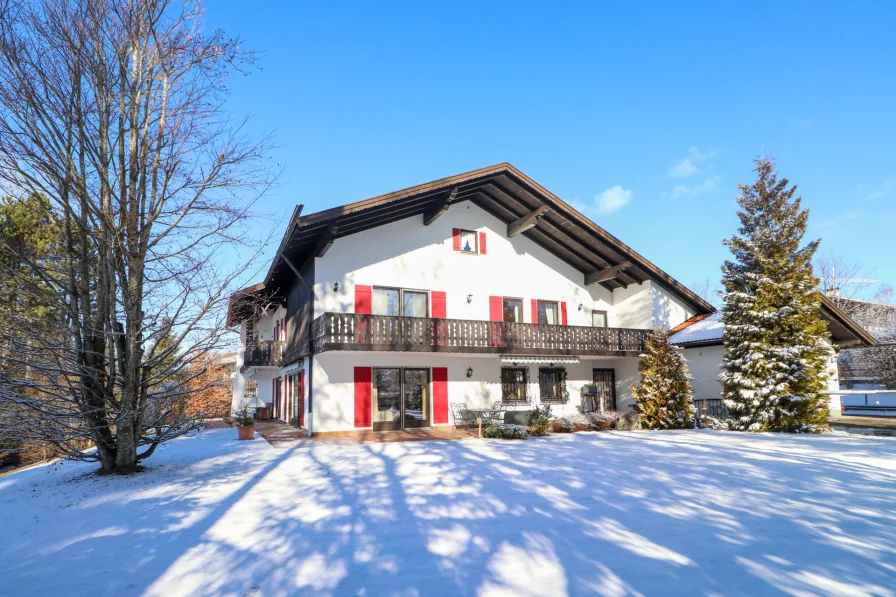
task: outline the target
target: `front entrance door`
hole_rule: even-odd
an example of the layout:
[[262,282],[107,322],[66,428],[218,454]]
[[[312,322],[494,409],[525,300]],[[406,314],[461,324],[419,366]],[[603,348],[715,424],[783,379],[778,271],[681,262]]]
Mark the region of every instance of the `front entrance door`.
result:
[[430,418],[429,369],[415,368],[373,368],[372,426],[374,431],[394,430],[431,427]]
[[593,381],[597,389],[595,397],[595,409],[599,412],[606,412],[610,410],[616,411],[615,373],[613,369],[601,369],[595,368],[593,371]]

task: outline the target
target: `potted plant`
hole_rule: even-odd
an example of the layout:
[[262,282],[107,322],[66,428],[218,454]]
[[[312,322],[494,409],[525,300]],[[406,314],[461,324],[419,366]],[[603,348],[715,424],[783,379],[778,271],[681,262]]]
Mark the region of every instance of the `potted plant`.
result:
[[248,404],[246,404],[240,409],[233,412],[233,416],[234,424],[238,427],[238,440],[250,440],[254,439],[254,433],[255,419],[253,414],[250,410]]

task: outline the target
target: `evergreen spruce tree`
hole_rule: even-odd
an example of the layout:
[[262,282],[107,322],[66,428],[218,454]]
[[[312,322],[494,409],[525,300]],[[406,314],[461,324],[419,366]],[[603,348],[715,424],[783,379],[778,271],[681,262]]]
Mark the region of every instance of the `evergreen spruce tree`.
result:
[[695,410],[693,402],[693,392],[689,383],[691,379],[681,349],[670,344],[668,334],[661,330],[656,330],[647,337],[645,354],[641,355],[638,366],[640,377],[640,384],[632,388],[636,401],[635,410],[642,415],[642,426],[649,429],[674,429],[693,428],[695,424]]
[[725,355],[721,376],[726,407],[734,419],[732,428],[744,430],[805,431],[816,430],[827,425],[827,401],[820,393],[826,386],[826,360],[831,350],[822,342],[828,334],[820,312],[820,296],[811,263],[819,241],[813,241],[802,247],[809,211],[801,208],[801,198],[793,198],[796,190],[786,178],[778,179],[774,162],[763,156],[755,161],[758,178],[752,185],[740,185],[739,210],[741,225],[737,234],[725,242],[735,257],[723,265],[723,310]]

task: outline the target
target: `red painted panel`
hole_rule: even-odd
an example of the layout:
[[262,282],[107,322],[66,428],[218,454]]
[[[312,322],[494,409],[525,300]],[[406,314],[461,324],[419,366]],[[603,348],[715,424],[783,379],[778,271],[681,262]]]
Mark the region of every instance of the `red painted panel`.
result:
[[446,292],[440,291],[431,291],[432,313],[432,318],[447,318],[446,296]]
[[490,321],[503,321],[503,297],[497,296],[490,296],[489,299]]
[[371,410],[372,406],[371,400],[372,394],[372,369],[369,367],[354,367],[354,427],[371,427],[371,422],[372,414]]
[[531,323],[536,324],[538,323],[538,319],[537,300],[535,299],[531,299]]
[[363,285],[355,285],[355,313],[362,314],[372,314],[372,287]]
[[305,402],[304,404],[305,389],[304,370],[299,372],[298,381],[298,391],[299,413],[299,425],[304,428],[305,425]]
[[566,302],[562,302],[560,303],[561,309],[561,322],[563,326],[568,325],[567,308],[567,304]]
[[460,251],[460,229],[456,228],[452,228],[453,250],[455,251]]
[[486,248],[486,232],[479,232],[479,254],[484,255],[487,253]]
[[444,424],[449,422],[448,413],[448,369],[445,367],[432,367],[433,393],[433,418],[434,424]]
[[283,376],[280,380],[280,390],[282,398],[282,402],[283,406],[281,419],[286,422],[289,422],[290,404],[289,397],[287,391],[287,376]]

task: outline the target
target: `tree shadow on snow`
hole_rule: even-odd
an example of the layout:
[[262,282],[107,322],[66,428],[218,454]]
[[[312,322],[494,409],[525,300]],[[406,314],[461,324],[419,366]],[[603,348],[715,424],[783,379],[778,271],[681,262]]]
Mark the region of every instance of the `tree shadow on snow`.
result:
[[[66,528],[50,557],[59,564],[94,566],[98,554],[109,554],[108,575],[90,589],[131,594],[252,595],[634,595],[803,594],[832,593],[889,596],[896,585],[896,566],[890,562],[896,546],[896,442],[876,438],[806,437],[693,432],[581,433],[518,442],[477,440],[352,445],[307,441],[287,450],[251,450],[248,465],[238,450],[186,464],[169,494],[121,503],[114,494],[78,506],[109,522],[105,533],[77,539],[78,529]],[[26,570],[47,553],[24,546],[9,573],[40,585]]]

